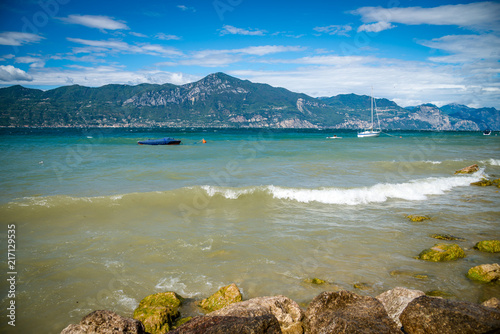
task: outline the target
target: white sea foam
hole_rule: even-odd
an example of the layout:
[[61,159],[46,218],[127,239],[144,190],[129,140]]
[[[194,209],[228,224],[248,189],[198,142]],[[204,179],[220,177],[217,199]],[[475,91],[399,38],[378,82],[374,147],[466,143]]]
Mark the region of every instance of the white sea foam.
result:
[[425,163],[436,164],[440,164],[443,162],[439,161],[433,161],[427,160],[429,161],[424,161]]
[[118,304],[125,306],[127,309],[131,310],[133,310],[137,307],[138,303],[135,299],[126,295],[123,290],[118,290],[117,293]]
[[496,159],[490,158],[492,159],[480,161],[480,163],[484,164],[488,164],[492,166],[500,166],[500,159]]
[[347,188],[337,188],[333,187],[316,189],[296,188],[287,188],[273,185],[240,189],[229,188],[210,186],[205,186],[204,188],[209,196],[219,195],[232,200],[237,199],[242,195],[264,191],[276,199],[289,200],[305,203],[316,202],[326,204],[355,205],[384,202],[390,199],[399,199],[413,201],[419,201],[427,199],[429,195],[440,195],[456,187],[467,186],[472,182],[480,180],[484,175],[483,169],[471,175],[463,175],[447,177],[418,179],[404,183],[380,183],[369,187]]

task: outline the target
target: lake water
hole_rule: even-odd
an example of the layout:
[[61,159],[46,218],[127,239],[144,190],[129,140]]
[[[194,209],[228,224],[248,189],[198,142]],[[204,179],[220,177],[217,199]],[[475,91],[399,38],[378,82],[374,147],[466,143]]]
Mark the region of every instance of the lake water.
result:
[[[354,131],[297,130],[107,129],[0,129],[1,176],[0,208],[2,263],[7,263],[8,226],[15,225],[15,298],[9,298],[8,269],[4,264],[2,284],[2,309],[6,310],[11,300],[16,302],[16,328],[9,326],[4,315],[0,332],[25,333],[57,333],[95,309],[108,309],[129,317],[141,299],[156,292],[173,291],[190,299],[202,299],[234,281],[246,299],[259,296],[283,294],[304,305],[322,291],[341,288],[373,296],[398,286],[426,291],[441,290],[460,300],[480,302],[492,297],[500,298],[500,285],[471,282],[465,275],[469,268],[481,264],[499,262],[499,255],[482,253],[471,249],[479,240],[500,239],[500,196],[496,187],[475,187],[468,185],[485,177],[500,178],[500,137],[478,133],[442,132],[390,132],[377,138],[357,138]],[[441,241],[429,237],[434,233],[451,234],[467,240],[455,242],[466,250],[467,258],[447,263],[433,263],[414,259],[420,252]],[[170,136],[183,140],[180,146],[137,146],[137,140]],[[455,170],[477,163],[481,171],[471,175],[454,175]],[[410,222],[405,216],[409,214],[428,215],[431,219],[420,223]],[[303,281],[316,276],[332,284],[317,286]],[[354,283],[366,283],[367,291],[354,288]],[[194,307],[183,312],[198,312]],[[326,139],[335,134],[342,138]]]

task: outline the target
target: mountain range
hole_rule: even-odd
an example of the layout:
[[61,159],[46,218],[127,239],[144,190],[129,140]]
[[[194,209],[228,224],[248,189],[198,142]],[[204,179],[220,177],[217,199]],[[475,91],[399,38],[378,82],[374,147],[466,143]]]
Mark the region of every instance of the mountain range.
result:
[[[45,91],[27,88],[18,85],[0,89],[0,127],[85,127],[104,126],[127,127],[219,127],[360,129],[370,124],[370,97],[365,95],[343,94],[331,97],[317,98],[264,84],[254,83],[221,73],[213,73],[198,81],[184,85],[162,84],[142,84],[135,86],[113,84],[95,88],[71,85]],[[471,108],[463,105],[451,104],[440,107],[430,104],[404,108],[387,99],[375,99],[379,119],[382,129],[423,130],[454,130],[475,131],[487,129],[500,131],[500,112],[494,108]]]

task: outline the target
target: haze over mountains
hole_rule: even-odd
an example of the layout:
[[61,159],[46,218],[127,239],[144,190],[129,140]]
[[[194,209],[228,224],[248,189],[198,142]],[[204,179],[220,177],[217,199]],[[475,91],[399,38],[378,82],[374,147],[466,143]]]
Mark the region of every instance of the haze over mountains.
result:
[[[135,86],[119,85],[110,85],[94,88],[75,85],[61,87],[46,91],[15,86],[0,89],[0,127],[67,127],[105,126],[128,127],[150,127],[154,126],[177,127],[319,128],[356,129],[366,127],[370,120],[370,96],[348,94],[325,98],[315,98],[285,89],[238,79],[222,73],[213,73],[196,82],[183,85],[166,84],[162,85],[144,84]],[[404,108],[386,99],[375,99],[382,129],[425,130],[454,130],[477,131],[487,129],[500,130],[500,112],[494,108],[475,108],[454,104],[439,107],[429,104]]]

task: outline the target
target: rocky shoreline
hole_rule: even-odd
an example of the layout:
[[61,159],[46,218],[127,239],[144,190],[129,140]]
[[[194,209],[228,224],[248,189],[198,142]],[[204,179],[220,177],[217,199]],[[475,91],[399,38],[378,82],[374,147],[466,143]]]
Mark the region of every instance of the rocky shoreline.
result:
[[[500,300],[493,296],[482,304],[445,299],[428,295],[421,291],[398,287],[383,293],[375,297],[359,295],[348,290],[332,291],[324,291],[313,299],[304,310],[296,302],[285,296],[258,297],[244,301],[238,287],[233,283],[220,289],[210,297],[194,302],[205,315],[192,317],[182,317],[179,311],[186,299],[172,291],[156,293],[143,299],[135,310],[131,318],[121,316],[111,311],[101,310],[90,313],[77,324],[72,324],[63,329],[61,334],[101,333],[158,334],[166,333],[181,334],[197,334],[234,333],[245,334],[276,333],[299,334],[342,333],[396,333],[417,334],[500,333]],[[466,256],[459,245],[451,243],[439,243],[428,249],[423,250],[416,258],[425,261],[440,262],[457,260]],[[488,284],[500,284],[500,264],[494,263],[481,265],[471,268],[466,274],[469,279]],[[481,252],[500,253],[500,240],[483,240],[475,244],[474,249]],[[471,185],[480,186],[500,186],[500,179],[495,180],[483,180]],[[447,241],[464,239],[447,234],[431,236],[434,238]],[[410,215],[406,217],[413,222],[421,222],[432,218],[426,216]],[[479,169],[477,165],[473,165],[456,172],[456,174],[475,172]],[[313,278],[305,281],[318,285],[327,284],[323,279]]]
[[182,318],[178,310],[184,299],[173,292],[159,293],[146,297],[135,311],[133,318],[123,317],[111,311],[95,311],[84,317],[79,324],[68,325],[60,334],[104,333],[155,334],[165,333],[182,334],[240,333],[256,334],[273,333],[300,334],[341,333],[403,333],[412,334],[423,333],[427,334],[486,333],[500,333],[500,299],[492,298],[480,305],[472,303],[427,296],[421,291],[399,287],[385,292],[376,297],[362,296],[346,290],[322,292],[312,300],[305,311],[296,302],[284,296],[258,297],[241,302],[241,295],[235,283],[222,288],[213,295],[197,304],[212,311],[202,316]]

